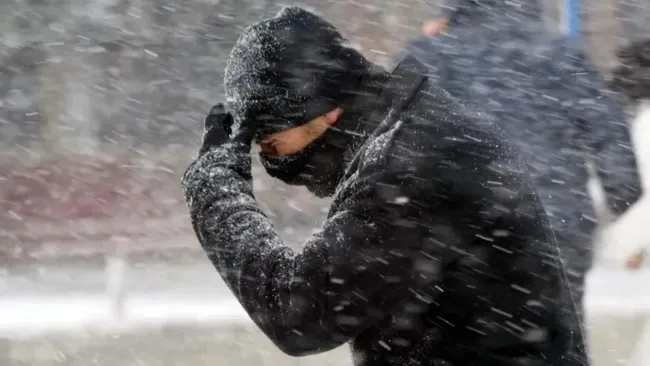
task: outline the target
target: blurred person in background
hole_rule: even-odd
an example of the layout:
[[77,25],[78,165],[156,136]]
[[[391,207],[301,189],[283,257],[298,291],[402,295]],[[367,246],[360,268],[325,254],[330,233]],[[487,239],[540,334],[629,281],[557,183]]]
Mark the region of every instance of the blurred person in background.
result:
[[[199,155],[183,176],[182,182],[195,234],[220,275],[260,329],[286,354],[298,356],[320,353],[350,342],[355,365],[477,365],[490,366],[585,365],[588,361],[571,353],[583,338],[573,333],[560,309],[568,302],[566,276],[559,260],[559,253],[538,197],[516,149],[508,144],[499,128],[456,101],[426,76],[423,64],[407,57],[391,73],[371,63],[348,44],[332,24],[300,8],[285,8],[274,18],[247,27],[231,52],[224,78],[227,102],[213,107],[205,121],[205,131]],[[317,197],[334,196],[327,220],[297,253],[284,244],[252,195],[251,143],[261,146],[260,159],[268,174],[288,184],[304,186]]]
[[648,231],[642,229],[650,220],[650,200],[646,193],[650,191],[650,39],[643,39],[631,43],[621,48],[618,53],[619,64],[612,71],[611,87],[625,96],[634,110],[632,120],[630,124],[634,146],[644,193],[643,197],[624,215],[615,221],[602,232],[603,239],[603,260],[608,262],[615,266],[636,269],[644,265],[647,250],[650,245],[650,235]]
[[605,199],[610,210],[617,218],[640,197],[641,189],[629,130],[625,120],[621,103],[607,89],[607,85],[596,69],[592,67],[578,42],[547,28],[543,21],[542,2],[538,0],[448,0],[443,16],[425,24],[422,29],[425,35],[413,41],[397,56],[412,55],[427,65],[429,78],[457,98],[473,105],[507,132],[510,142],[518,147],[532,175],[549,218],[569,272],[575,301],[580,303],[583,295],[585,275],[591,267],[597,222],[587,187],[590,177],[585,166],[586,161],[593,162],[594,169],[605,193]]

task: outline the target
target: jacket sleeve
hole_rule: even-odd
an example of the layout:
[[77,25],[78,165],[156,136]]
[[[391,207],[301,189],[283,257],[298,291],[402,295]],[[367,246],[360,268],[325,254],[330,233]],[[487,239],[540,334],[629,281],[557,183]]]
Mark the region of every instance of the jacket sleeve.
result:
[[565,79],[569,84],[569,88],[572,93],[569,107],[571,111],[577,135],[575,139],[581,144],[581,148],[586,150],[595,164],[610,206],[617,215],[621,214],[641,196],[641,186],[629,127],[626,121],[622,105],[615,94],[609,91],[599,72],[592,66],[581,48],[570,41],[566,41],[565,47],[557,48],[563,50],[565,54],[555,60],[566,60],[557,65],[563,69]]
[[[458,248],[452,247],[454,227],[444,232],[447,238],[430,237],[430,226],[425,219],[432,204],[428,201],[433,194],[421,195],[422,191],[432,188],[421,184],[421,179],[411,173],[395,174],[384,171],[355,179],[351,195],[341,200],[320,231],[307,240],[300,252],[294,252],[282,243],[268,219],[256,204],[249,178],[241,172],[250,171],[250,157],[248,153],[235,156],[226,148],[219,148],[202,155],[192,164],[183,177],[183,185],[194,230],[203,248],[223,279],[259,328],[286,354],[297,356],[327,351],[345,343],[381,319],[404,299],[417,293],[417,288],[432,283],[446,263],[459,255]],[[455,230],[464,231],[468,223],[458,221]]]
[[[355,204],[339,210],[326,221],[321,230],[306,241],[302,250],[298,254],[285,246],[255,201],[249,178],[241,172],[250,171],[250,157],[249,153],[233,155],[232,150],[226,147],[213,150],[201,156],[192,164],[183,177],[183,185],[194,230],[203,248],[223,279],[260,329],[285,353],[296,356],[326,351],[341,345],[385,315],[385,311],[395,305],[414,283],[428,279],[427,266],[420,266],[421,271],[413,271],[413,259],[405,243],[420,244],[423,232],[415,227],[416,207],[412,204],[390,204],[378,211],[378,205],[370,200],[371,194],[366,190],[367,199],[349,197]],[[388,234],[390,226],[395,227],[393,235],[380,241],[379,236]],[[374,220],[368,212],[382,217],[382,221]]]

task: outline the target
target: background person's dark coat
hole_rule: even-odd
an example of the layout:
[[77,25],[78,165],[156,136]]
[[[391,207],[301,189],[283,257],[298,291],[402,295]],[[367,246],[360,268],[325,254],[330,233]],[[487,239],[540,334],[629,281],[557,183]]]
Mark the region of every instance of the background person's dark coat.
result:
[[586,191],[588,176],[583,164],[587,156],[594,160],[613,212],[620,214],[640,196],[640,183],[628,128],[617,96],[607,90],[605,83],[597,71],[590,65],[579,43],[545,28],[542,19],[541,1],[535,0],[451,0],[447,14],[451,20],[449,26],[439,36],[419,38],[408,45],[406,52],[415,56],[429,68],[429,75],[437,86],[446,90],[459,99],[473,105],[507,132],[511,142],[518,147],[534,179],[556,235],[576,293],[576,301],[581,299],[584,276],[591,264],[592,238],[596,225],[592,203]]

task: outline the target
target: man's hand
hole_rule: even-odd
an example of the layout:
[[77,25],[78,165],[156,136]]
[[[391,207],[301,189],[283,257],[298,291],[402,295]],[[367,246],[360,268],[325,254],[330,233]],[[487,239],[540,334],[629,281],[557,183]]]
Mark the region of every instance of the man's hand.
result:
[[214,148],[219,147],[231,141],[232,147],[244,148],[249,152],[253,137],[257,130],[257,125],[250,121],[236,121],[230,112],[227,112],[223,103],[219,103],[212,107],[205,120],[204,127],[203,144],[199,153],[202,154]]
[[644,263],[645,256],[645,252],[644,251],[640,251],[634,255],[627,260],[626,263],[626,268],[631,269],[639,269]]
[[437,35],[443,31],[447,26],[449,22],[449,19],[445,17],[441,17],[436,19],[425,22],[422,27],[422,32],[424,35],[432,37]]
[[241,123],[237,124],[232,114],[227,111],[223,103],[219,103],[212,107],[205,119],[202,144],[199,151],[199,156],[190,166],[183,175],[182,182],[185,188],[192,185],[192,181],[200,178],[203,173],[197,167],[207,163],[196,164],[201,160],[205,160],[214,168],[227,169],[235,172],[247,181],[252,180],[250,154],[252,137],[254,132],[248,124],[243,129]]
[[220,146],[229,141],[232,133],[232,127],[234,119],[230,113],[226,112],[224,105],[220,103],[212,107],[205,120],[204,125],[203,140],[200,152],[201,155],[209,150]]

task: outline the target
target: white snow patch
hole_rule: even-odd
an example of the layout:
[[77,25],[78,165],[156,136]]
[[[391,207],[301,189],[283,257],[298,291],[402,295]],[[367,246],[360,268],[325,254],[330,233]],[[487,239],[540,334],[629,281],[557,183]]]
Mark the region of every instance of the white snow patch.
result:
[[584,306],[587,313],[600,314],[605,315],[609,314],[626,315],[650,313],[650,292],[646,284],[650,282],[650,269],[643,269],[635,271],[602,267],[596,267],[590,271],[587,277],[585,302]]
[[126,300],[123,318],[119,319],[113,314],[108,296],[99,295],[95,296],[81,295],[68,295],[66,296],[13,296],[0,299],[0,336],[21,337],[59,332],[70,332],[99,329],[132,329],[149,326],[180,325],[195,324],[199,325],[224,326],[236,324],[253,324],[248,315],[238,302],[232,299],[178,296],[133,295]]
[[640,175],[644,192],[650,191],[650,100],[645,100],[640,103],[636,117],[631,124],[631,134],[633,141],[634,148],[637,159],[637,165]]

